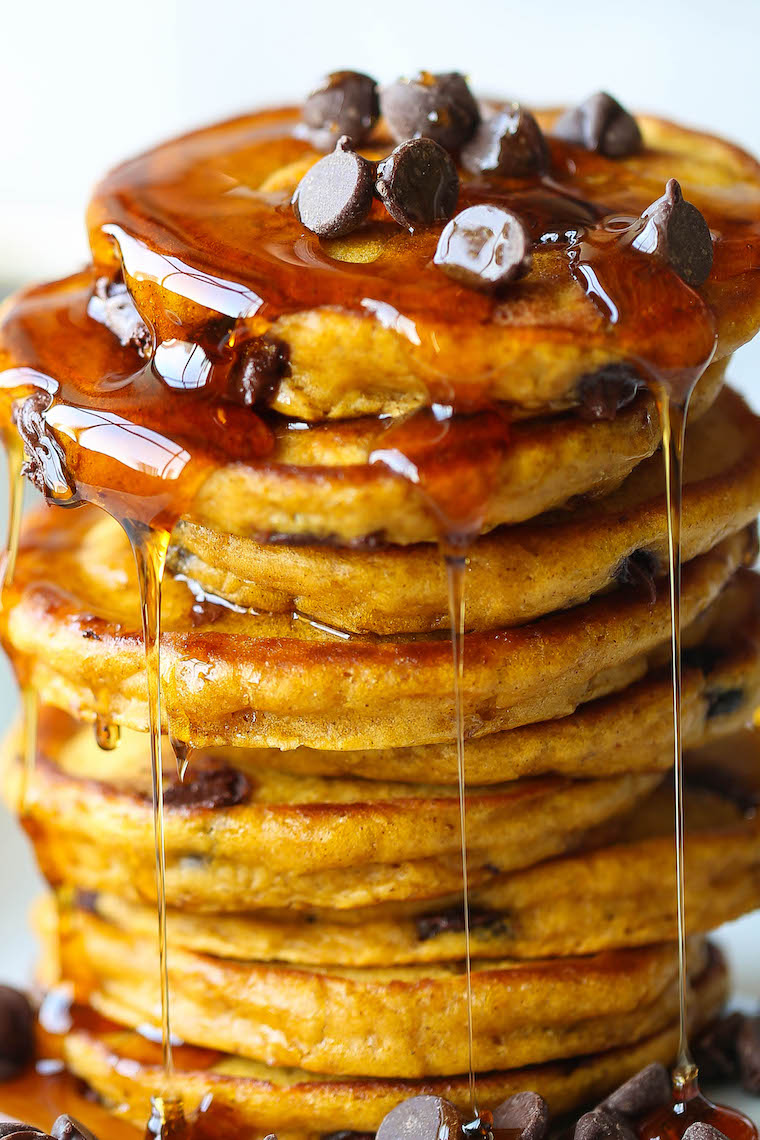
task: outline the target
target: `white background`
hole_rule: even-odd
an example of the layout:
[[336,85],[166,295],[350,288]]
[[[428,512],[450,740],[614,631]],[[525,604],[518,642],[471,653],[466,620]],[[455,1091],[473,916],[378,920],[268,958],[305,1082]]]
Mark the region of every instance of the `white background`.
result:
[[[759,80],[760,0],[543,0],[388,0],[370,5],[363,0],[133,0],[117,4],[91,0],[4,0],[0,30],[0,282],[11,283],[70,271],[87,258],[82,217],[89,187],[111,163],[179,129],[261,103],[300,98],[323,72],[342,67],[364,70],[384,81],[418,69],[466,71],[478,91],[512,95],[531,105],[578,100],[595,89],[606,88],[632,108],[653,110],[722,132],[760,154]],[[35,885],[29,855],[12,822],[0,815],[0,978],[24,978],[33,959],[33,945],[23,928],[24,906]],[[756,998],[760,992],[760,915],[727,932],[737,960],[739,989]],[[748,393],[760,395],[760,351],[753,347],[740,354],[732,376]],[[0,678],[0,729],[7,723],[16,697],[7,671]]]

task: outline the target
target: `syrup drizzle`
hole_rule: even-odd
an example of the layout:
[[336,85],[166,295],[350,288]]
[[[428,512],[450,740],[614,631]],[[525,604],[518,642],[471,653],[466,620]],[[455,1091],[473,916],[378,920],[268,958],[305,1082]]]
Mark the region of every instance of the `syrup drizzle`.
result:
[[120,742],[120,730],[119,725],[109,721],[108,718],[102,715],[97,715],[95,725],[95,736],[96,742],[99,748],[104,751],[112,751],[116,749]]
[[12,584],[15,572],[18,550],[23,509],[24,483],[22,471],[24,459],[24,454],[22,442],[16,433],[7,433],[5,439],[9,492],[8,516],[5,559],[0,587],[0,603],[4,588]]

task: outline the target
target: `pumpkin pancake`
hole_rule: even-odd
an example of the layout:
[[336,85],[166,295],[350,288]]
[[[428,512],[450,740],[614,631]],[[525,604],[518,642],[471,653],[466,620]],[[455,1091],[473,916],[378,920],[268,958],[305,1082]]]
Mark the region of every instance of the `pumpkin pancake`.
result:
[[[314,1140],[337,1129],[373,1133],[386,1113],[402,1099],[422,1093],[442,1095],[466,1112],[470,1102],[467,1076],[411,1081],[407,1080],[332,1078],[299,1070],[271,1067],[239,1057],[179,1046],[175,1051],[177,1089],[189,1110],[197,1107],[209,1093],[213,1097],[209,1120],[224,1125],[216,1131],[241,1131],[259,1140],[276,1128],[292,1140]],[[652,1060],[669,1065],[677,1053],[678,1027],[673,1022],[654,1035],[624,1046],[559,1062],[477,1075],[478,1100],[489,1107],[522,1090],[535,1089],[548,1101],[553,1116],[596,1101]],[[64,1056],[70,1069],[89,1084],[95,1092],[141,1127],[149,1115],[150,1099],[160,1079],[160,1048],[140,1035],[87,1013],[63,1042]],[[729,988],[726,967],[717,950],[711,946],[709,964],[692,985],[689,1011],[693,1031],[717,1016]],[[282,1132],[283,1120],[292,1131]]]
[[[460,1073],[467,1070],[467,1043],[460,1030],[466,1022],[466,989],[463,962],[380,968],[301,967],[215,958],[174,947],[171,956],[171,982],[174,1031],[188,1044],[235,1053],[272,1065],[293,1066],[320,1073],[412,1078]],[[677,964],[674,944],[665,944],[562,959],[473,961],[472,985],[475,1071],[522,1066],[615,1047],[642,1039],[667,1027],[677,1011]],[[76,907],[66,914],[59,932],[61,976],[93,1009],[130,1028],[154,1023],[159,996],[154,937],[143,938]],[[706,944],[697,938],[690,946],[690,971],[695,978],[706,967]]]
[[[172,736],[195,745],[246,745],[288,748],[300,746],[346,750],[408,746],[451,740],[454,725],[450,645],[446,637],[380,639],[341,634],[289,616],[228,612],[209,626],[193,626],[194,596],[187,585],[169,576],[164,586],[162,656],[164,708]],[[121,530],[101,513],[81,509],[63,533],[50,512],[37,513],[24,529],[14,580],[6,592],[2,619],[7,650],[44,701],[90,720],[102,713],[121,726],[145,730],[149,720],[138,599],[131,553]],[[569,611],[515,629],[468,634],[464,643],[465,735],[474,737],[568,714],[580,704],[618,690],[641,677],[663,654],[670,631],[669,602],[663,594],[653,603],[635,588],[624,588]],[[706,615],[687,636],[687,645],[707,635],[708,609],[738,567],[754,555],[755,539],[746,529],[687,564],[683,573],[682,620],[687,625]]]
[[[299,545],[284,547],[258,543],[235,531],[217,530],[183,519],[174,530],[168,563],[173,572],[196,582],[200,595],[221,598],[243,608],[291,613],[298,610],[317,620],[345,630],[386,634],[449,628],[447,575],[438,549],[432,545],[355,550]],[[515,625],[584,602],[628,573],[658,576],[668,564],[662,457],[658,454],[640,464],[615,493],[484,536],[469,547],[466,580],[468,629],[478,630]],[[725,388],[708,415],[691,425],[687,438],[682,530],[682,557],[685,562],[715,545],[722,537],[747,525],[760,511],[760,421],[737,394]],[[558,456],[557,475],[567,474]]]

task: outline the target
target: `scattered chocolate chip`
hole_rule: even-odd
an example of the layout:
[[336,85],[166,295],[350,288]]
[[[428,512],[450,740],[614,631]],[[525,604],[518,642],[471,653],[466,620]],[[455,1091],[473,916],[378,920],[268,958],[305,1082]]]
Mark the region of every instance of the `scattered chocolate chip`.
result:
[[396,142],[416,138],[432,139],[447,150],[456,150],[471,138],[480,121],[480,114],[477,103],[470,90],[464,77],[458,73],[431,74],[423,71],[411,79],[401,79],[380,91],[381,110]]
[[42,1131],[31,1126],[12,1122],[5,1126],[12,1130],[0,1134],[6,1140],[28,1140],[32,1137],[42,1138],[42,1140],[51,1140],[53,1139]]
[[340,135],[350,136],[357,146],[366,141],[379,116],[379,99],[376,81],[370,77],[356,71],[345,70],[331,73],[323,81],[308,97],[303,108],[303,118],[312,140],[325,149],[331,148]]
[[644,253],[656,255],[664,259],[689,286],[698,287],[705,281],[711,271],[713,260],[713,248],[710,230],[703,216],[695,206],[683,198],[680,184],[672,178],[667,182],[665,193],[643,212],[642,217],[646,224],[633,240],[632,246]]
[[171,809],[190,807],[210,810],[234,806],[245,801],[251,793],[251,784],[244,773],[232,767],[220,767],[210,770],[201,770],[193,774],[192,778],[181,783],[168,785],[164,791],[164,805]]
[[47,392],[39,390],[15,405],[13,418],[24,445],[26,459],[22,468],[23,474],[28,477],[35,487],[48,498],[58,502],[73,505],[78,502],[72,480],[68,473],[65,454],[46,422],[45,415],[51,404],[51,398]]
[[110,330],[117,338],[122,346],[132,345],[142,357],[149,357],[151,350],[151,335],[123,281],[112,281],[105,277],[100,277],[95,283],[93,294],[88,304],[87,312],[90,317]]
[[742,1085],[745,1090],[755,1095],[760,1095],[760,1016],[744,1017],[737,1039],[737,1049],[739,1065],[739,1072]]
[[[418,941],[425,941],[445,933],[460,933],[464,931],[464,910],[462,905],[455,905],[442,912],[430,915],[421,915],[414,918]],[[495,933],[509,933],[509,924],[505,915],[485,909],[471,906],[469,910],[469,927],[471,932],[479,929],[490,928]]]
[[592,95],[579,105],[564,112],[554,124],[552,134],[556,137],[609,157],[624,157],[635,153],[641,149],[642,137],[636,120],[613,98],[605,92],[599,92]]
[[434,257],[434,263],[455,280],[471,288],[492,291],[530,272],[532,260],[530,233],[521,218],[507,209],[491,205],[484,204],[469,207],[454,217],[443,230]]
[[744,690],[737,688],[707,692],[708,707],[707,712],[707,719],[716,717],[729,715],[739,710],[742,706],[745,696]]
[[459,191],[459,179],[453,161],[445,150],[433,140],[420,138],[401,143],[377,168],[376,191],[387,210],[398,223],[413,232],[417,228],[450,218],[455,209]]
[[79,1121],[75,1118],[67,1114],[62,1114],[55,1121],[51,1129],[51,1133],[55,1140],[97,1140],[95,1134]]
[[461,149],[461,163],[472,174],[490,173],[508,177],[523,178],[545,170],[549,164],[549,149],[542,131],[533,115],[515,102],[507,109],[497,112],[490,118],[480,123],[471,140]]
[[289,374],[290,370],[289,346],[283,341],[257,337],[243,344],[237,359],[231,368],[228,379],[228,387],[231,399],[248,407],[268,404],[275,394],[281,380]]
[[725,1134],[714,1126],[704,1122],[699,1121],[692,1124],[684,1131],[682,1140],[728,1140]]
[[383,1119],[376,1134],[376,1140],[398,1140],[402,1137],[406,1140],[456,1140],[461,1127],[461,1121],[457,1108],[442,1097],[431,1095],[419,1095],[403,1101],[390,1111]]
[[337,141],[335,150],[310,168],[300,181],[292,198],[292,205],[297,218],[307,229],[321,237],[335,238],[347,235],[356,229],[369,214],[374,194],[375,165],[355,152],[351,141],[345,134]]
[[636,1140],[636,1133],[627,1120],[619,1114],[597,1109],[581,1116],[575,1127],[574,1140]]
[[[738,1075],[737,1039],[745,1017],[736,1011],[712,1021],[692,1042],[692,1053],[701,1078],[707,1081],[725,1081],[733,1079]],[[689,784],[693,781],[689,772]]]
[[513,1130],[519,1133],[517,1140],[543,1140],[548,1130],[549,1111],[547,1103],[540,1095],[532,1091],[524,1091],[510,1097],[495,1108],[493,1114],[494,1130]]
[[577,385],[577,393],[579,401],[579,413],[582,418],[592,421],[603,420],[614,421],[618,412],[630,404],[635,398],[643,383],[639,376],[630,365],[623,363],[611,363],[582,376]]
[[656,577],[659,572],[658,560],[648,551],[641,549],[624,558],[615,575],[616,581],[621,585],[627,585],[637,588],[641,588],[648,596],[650,603],[655,604],[657,597],[657,590]]
[[35,1051],[34,1013],[26,996],[18,990],[1,984],[0,989],[0,1080],[6,1080],[14,1076],[33,1060]]
[[642,1069],[608,1096],[599,1107],[604,1111],[621,1113],[629,1117],[639,1117],[671,1101],[672,1091],[671,1081],[667,1069],[661,1063],[653,1062]]
[[0,1121],[0,1140],[6,1140],[12,1136],[18,1135],[23,1133],[27,1134],[32,1133],[39,1135],[45,1135],[42,1130],[32,1125],[14,1121]]
[[363,1132],[348,1130],[340,1130],[335,1132],[327,1134],[323,1134],[322,1140],[374,1140],[375,1134],[370,1132]]

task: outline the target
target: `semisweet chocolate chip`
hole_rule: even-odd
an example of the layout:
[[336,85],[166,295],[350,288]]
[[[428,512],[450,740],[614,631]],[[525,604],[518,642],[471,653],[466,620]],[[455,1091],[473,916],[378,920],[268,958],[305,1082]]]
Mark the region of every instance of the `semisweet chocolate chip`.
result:
[[234,806],[245,801],[251,793],[251,784],[243,772],[231,767],[221,767],[210,770],[200,770],[190,779],[178,784],[172,784],[164,789],[164,803],[167,808],[201,808],[210,810]]
[[549,164],[549,152],[546,140],[534,116],[518,104],[514,103],[509,107],[496,113],[488,119],[480,123],[473,137],[461,150],[461,163],[472,174],[491,173],[507,177],[523,178],[545,170]]
[[457,150],[471,138],[480,121],[478,105],[462,75],[456,72],[437,74],[423,71],[411,79],[400,79],[380,91],[381,109],[392,135],[397,142],[414,138],[432,139],[447,150]]
[[592,95],[582,103],[564,112],[554,124],[552,134],[556,137],[609,157],[624,157],[638,152],[642,145],[642,137],[636,120],[613,98],[605,92],[599,92]]
[[249,407],[268,404],[276,393],[280,381],[290,373],[290,357],[288,344],[280,340],[257,337],[244,343],[237,358],[230,371],[228,379],[228,388],[230,396],[235,401]]
[[51,1129],[51,1133],[55,1140],[97,1140],[95,1134],[83,1124],[75,1118],[67,1114],[62,1114],[55,1121]]
[[54,1139],[40,1130],[28,1125],[24,1125],[16,1123],[11,1123],[7,1125],[11,1130],[6,1132],[0,1133],[4,1138],[4,1140],[32,1140],[33,1137],[42,1138],[45,1140],[52,1140]]
[[685,648],[681,651],[681,661],[682,669],[693,668],[701,670],[706,677],[710,674],[724,655],[721,649],[707,645],[701,645]]
[[[436,914],[418,916],[414,919],[418,940],[423,942],[445,933],[460,933],[465,930],[463,905],[456,905]],[[509,933],[509,924],[505,915],[482,908],[469,906],[469,927],[471,932],[488,928],[495,933]]]
[[456,1140],[460,1133],[461,1121],[458,1111],[453,1105],[442,1097],[431,1095],[419,1095],[403,1101],[386,1115],[380,1125],[376,1134],[376,1140],[397,1140],[401,1137],[405,1140]]
[[532,1091],[524,1091],[510,1097],[495,1108],[493,1114],[494,1129],[515,1131],[520,1134],[515,1140],[543,1140],[548,1130],[549,1112],[547,1103],[540,1095]]
[[744,1017],[737,1039],[737,1049],[739,1065],[739,1073],[742,1085],[745,1090],[755,1095],[760,1095],[760,1016]]
[[362,144],[370,134],[379,116],[379,98],[376,81],[365,74],[349,70],[341,70],[327,75],[323,81],[308,97],[304,105],[302,115],[312,140],[325,149],[332,147],[339,136],[348,135],[357,146]]
[[9,1140],[10,1137],[22,1134],[27,1134],[31,1133],[40,1136],[45,1135],[43,1131],[35,1126],[15,1121],[0,1121],[0,1140]]
[[669,1102],[672,1094],[671,1082],[667,1069],[661,1063],[653,1062],[645,1067],[620,1086],[603,1101],[600,1107],[603,1111],[620,1113],[629,1117],[641,1116]]
[[640,377],[630,365],[623,363],[611,363],[582,376],[577,385],[577,392],[579,403],[578,413],[582,418],[592,421],[602,420],[614,421],[618,412],[630,404],[635,398],[643,383]]
[[132,345],[142,357],[149,357],[151,349],[151,335],[147,326],[139,314],[125,283],[121,281],[112,281],[105,277],[96,279],[93,294],[89,301],[87,311],[89,316],[110,330],[117,338],[122,346]]
[[33,1060],[35,1051],[34,1013],[26,996],[17,989],[3,985],[0,988],[0,1080],[6,1080],[14,1076]]
[[502,207],[484,204],[469,207],[455,216],[443,230],[434,257],[434,263],[453,279],[471,288],[487,291],[492,291],[521,277],[530,271],[532,261],[531,238],[527,227],[519,216]]
[[658,560],[649,552],[643,549],[635,551],[624,559],[618,568],[615,577],[617,582],[621,585],[627,585],[642,589],[648,596],[650,603],[655,604],[657,597],[656,577],[659,571]]
[[420,138],[401,143],[377,168],[376,192],[391,216],[401,225],[413,232],[418,228],[449,219],[455,210],[459,191],[459,180],[454,163],[446,151],[436,142],[426,138]]
[[341,1130],[331,1133],[323,1134],[322,1140],[374,1140],[375,1133],[369,1132],[363,1132],[348,1130]]
[[292,205],[297,218],[307,229],[321,237],[342,237],[355,230],[368,217],[374,194],[375,164],[356,153],[350,139],[345,135],[337,140],[335,150],[310,168],[300,181],[292,198]]
[[706,716],[710,719],[721,716],[727,716],[739,710],[744,702],[745,694],[743,689],[736,688],[707,692],[708,707]]
[[704,283],[711,270],[713,261],[713,248],[710,230],[703,216],[695,206],[683,198],[680,184],[672,177],[666,184],[665,193],[643,212],[642,220],[646,223],[633,240],[633,247],[645,253],[660,256],[690,286],[697,287]]
[[636,1140],[636,1133],[623,1116],[600,1109],[582,1115],[575,1126],[574,1140]]
[[745,1017],[737,1010],[710,1023],[692,1042],[692,1053],[701,1078],[707,1081],[725,1081],[733,1079],[737,1076],[739,1067],[737,1047],[739,1033]]
[[689,1126],[684,1132],[681,1140],[728,1140],[725,1134],[717,1128],[705,1122],[697,1121]]

